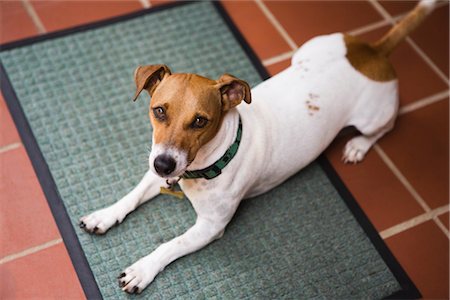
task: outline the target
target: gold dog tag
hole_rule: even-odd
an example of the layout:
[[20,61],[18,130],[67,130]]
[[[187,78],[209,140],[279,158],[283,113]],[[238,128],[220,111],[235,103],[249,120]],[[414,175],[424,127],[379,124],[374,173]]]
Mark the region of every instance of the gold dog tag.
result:
[[160,193],[163,194],[171,195],[176,197],[180,199],[183,199],[184,197],[184,193],[181,191],[175,191],[175,190],[163,187],[160,187]]

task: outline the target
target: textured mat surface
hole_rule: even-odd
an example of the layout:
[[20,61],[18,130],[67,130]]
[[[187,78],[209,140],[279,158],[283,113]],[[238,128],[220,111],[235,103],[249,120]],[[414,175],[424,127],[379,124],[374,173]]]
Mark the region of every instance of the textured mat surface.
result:
[[[130,102],[134,92],[133,71],[138,64],[166,63],[176,72],[192,72],[215,78],[228,71],[255,86],[262,78],[211,3],[193,3],[146,15],[127,21],[2,52],[1,59],[55,181],[59,193],[70,216],[73,226],[77,226],[79,217],[117,201],[136,185],[146,170],[151,129],[147,115],[149,100],[145,92],[136,103]],[[167,267],[143,293],[142,297],[161,298],[343,298],[381,298],[401,289],[399,285],[320,167],[314,163],[278,188],[260,197],[243,202],[223,238],[196,253],[180,259]],[[115,299],[131,297],[119,290],[116,277],[122,270],[166,241],[182,233],[194,223],[195,214],[188,201],[160,195],[127,217],[123,224],[112,228],[105,236],[92,236],[75,228],[103,297]]]

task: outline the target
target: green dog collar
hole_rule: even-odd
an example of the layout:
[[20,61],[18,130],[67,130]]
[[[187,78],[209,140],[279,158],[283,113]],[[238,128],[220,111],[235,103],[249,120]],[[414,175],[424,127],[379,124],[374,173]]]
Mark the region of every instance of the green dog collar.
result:
[[199,170],[187,171],[180,177],[183,179],[194,179],[203,178],[209,180],[214,178],[220,175],[222,169],[224,169],[236,154],[238,150],[241,139],[242,133],[242,123],[239,115],[239,123],[235,141],[228,149],[223,156],[212,165],[206,168]]

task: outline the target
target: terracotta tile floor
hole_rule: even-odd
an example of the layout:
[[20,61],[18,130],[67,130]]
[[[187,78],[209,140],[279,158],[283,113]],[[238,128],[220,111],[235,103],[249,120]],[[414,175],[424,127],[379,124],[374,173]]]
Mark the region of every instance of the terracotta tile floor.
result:
[[[341,177],[425,298],[449,298],[449,256],[449,174],[449,100],[448,96],[449,12],[448,3],[442,2],[431,17],[400,46],[391,58],[400,78],[401,109],[396,128],[384,138],[371,150],[363,163],[356,165],[344,165],[340,160],[342,148],[349,136],[339,136],[325,153]],[[0,96],[0,239],[0,298],[61,298],[82,299],[84,295],[33,170],[5,104]],[[390,19],[407,12],[416,2],[397,1],[319,2],[281,1],[266,2],[256,1],[223,2],[225,7],[272,76],[285,68],[294,49],[313,36],[338,31],[350,32],[370,41],[377,40],[389,27]],[[0,1],[0,42],[4,43],[109,17],[169,2],[165,0],[89,1],[57,1],[23,0],[21,1]]]

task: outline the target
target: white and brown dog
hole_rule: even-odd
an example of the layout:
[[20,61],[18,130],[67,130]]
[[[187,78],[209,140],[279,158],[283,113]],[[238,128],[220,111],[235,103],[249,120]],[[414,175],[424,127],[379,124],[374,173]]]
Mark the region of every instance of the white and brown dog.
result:
[[[197,213],[196,223],[185,233],[162,245],[126,269],[118,278],[123,291],[140,293],[170,263],[180,257],[198,250],[214,240],[220,238],[242,199],[256,196],[273,188],[317,158],[343,127],[353,125],[363,134],[352,139],[345,145],[343,161],[354,163],[361,161],[372,145],[393,127],[398,108],[398,89],[396,76],[387,56],[401,40],[422,21],[435,5],[433,0],[422,0],[416,8],[379,41],[370,45],[348,35],[340,33],[316,37],[304,44],[293,56],[291,66],[282,72],[251,89],[246,82],[227,74],[216,81],[193,74],[172,74],[166,65],[139,66],[134,73],[137,89],[135,99],[144,88],[151,95],[150,118],[153,128],[153,145],[149,160],[150,169],[136,188],[116,203],[82,218],[80,226],[90,233],[104,234],[112,225],[120,222],[137,207],[160,193],[160,189],[177,181]],[[249,103],[253,100],[252,106],[237,106],[243,101]]]

